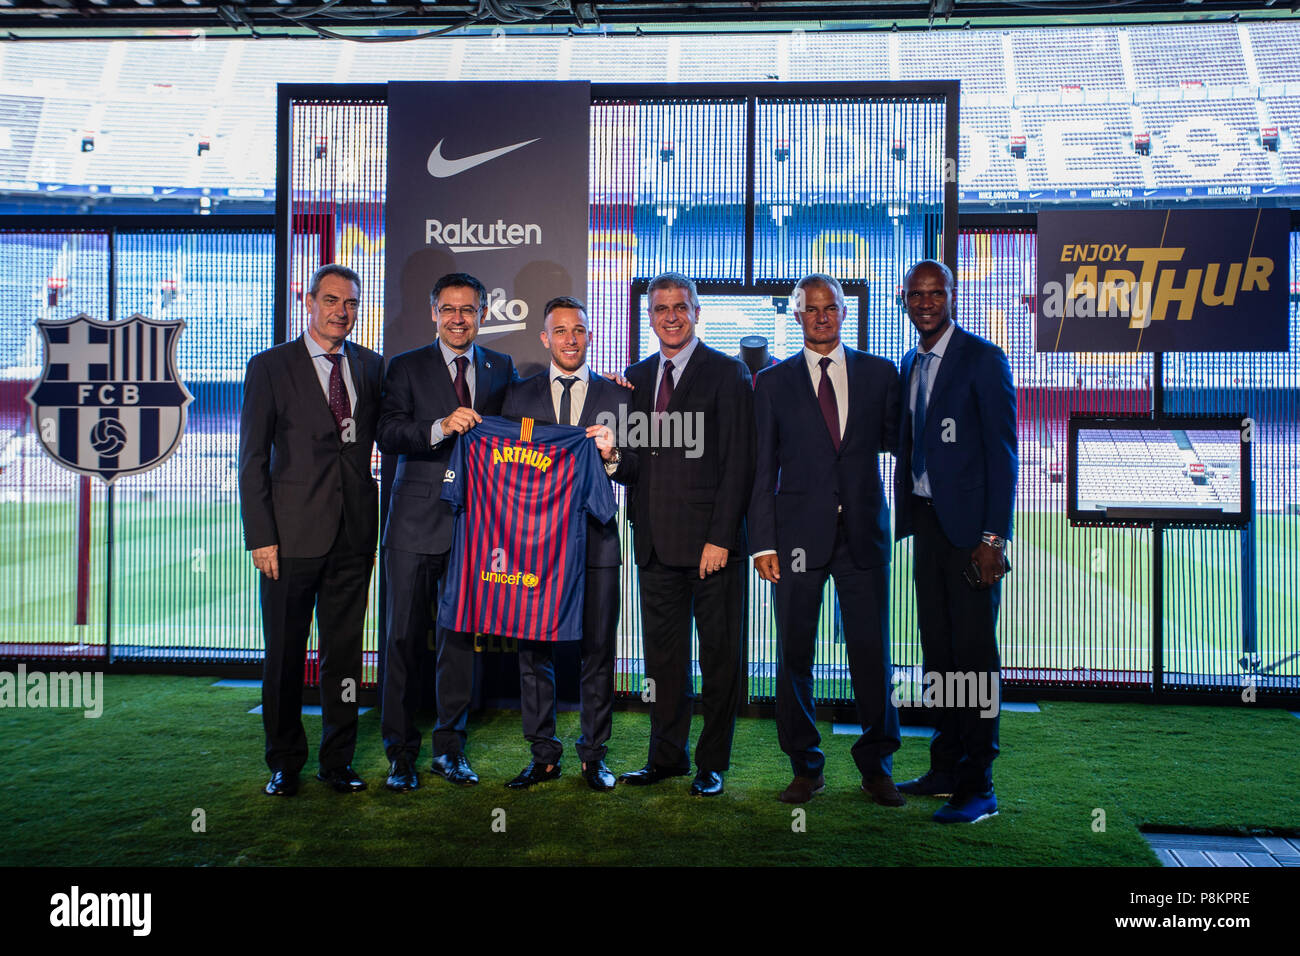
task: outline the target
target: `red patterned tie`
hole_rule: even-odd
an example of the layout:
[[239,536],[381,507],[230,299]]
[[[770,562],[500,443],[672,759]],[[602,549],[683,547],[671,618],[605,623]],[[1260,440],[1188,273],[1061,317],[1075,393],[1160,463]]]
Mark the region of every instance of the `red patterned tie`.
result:
[[464,356],[458,356],[454,361],[456,368],[456,373],[454,381],[454,387],[461,407],[472,408],[472,401],[469,391],[466,376],[466,370],[468,366],[468,359]]
[[841,445],[841,440],[837,402],[833,386],[829,377],[829,367],[832,361],[830,357],[824,357],[820,360],[821,376],[817,391],[818,401],[835,449],[839,452]]
[[345,424],[351,417],[351,405],[343,378],[341,363],[343,355],[337,354],[325,354],[325,358],[330,361],[332,366],[328,382],[328,403],[340,434],[344,431]]
[[656,400],[655,410],[657,414],[665,412],[671,399],[674,389],[672,373],[673,367],[671,360],[666,360],[663,364],[663,369]]

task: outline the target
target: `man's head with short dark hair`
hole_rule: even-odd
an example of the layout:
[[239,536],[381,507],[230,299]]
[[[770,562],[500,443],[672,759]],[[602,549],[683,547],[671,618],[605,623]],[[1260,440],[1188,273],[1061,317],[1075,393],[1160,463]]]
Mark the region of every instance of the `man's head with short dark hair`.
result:
[[666,271],[658,275],[651,280],[647,288],[647,296],[652,297],[655,291],[665,289],[682,289],[686,290],[691,308],[695,310],[700,309],[697,290],[694,281],[683,273],[672,271]]
[[436,281],[430,295],[430,305],[437,306],[438,298],[442,291],[447,288],[470,288],[477,294],[480,313],[486,305],[487,291],[483,283],[475,277],[467,273],[459,272],[444,275]]
[[660,274],[652,279],[647,288],[651,329],[659,340],[661,354],[671,359],[694,339],[700,310],[697,292],[694,281],[682,273],[669,271]]
[[571,374],[580,369],[585,362],[590,338],[585,305],[577,298],[568,295],[551,298],[544,307],[543,327],[540,333],[540,340],[550,353],[553,363],[564,373]]
[[359,275],[352,269],[336,263],[329,263],[318,268],[313,274],[309,285],[308,294],[315,296],[319,291],[321,281],[327,276],[334,275],[355,284],[359,294],[362,286]]
[[443,276],[437,280],[431,293],[431,306],[432,316],[437,328],[438,339],[447,347],[462,354],[469,349],[478,333],[480,321],[485,312],[487,295],[483,282],[466,273],[452,273]]
[[544,306],[543,321],[549,316],[551,312],[558,308],[563,308],[574,309],[580,311],[586,316],[587,310],[585,304],[574,296],[562,295],[551,298]]

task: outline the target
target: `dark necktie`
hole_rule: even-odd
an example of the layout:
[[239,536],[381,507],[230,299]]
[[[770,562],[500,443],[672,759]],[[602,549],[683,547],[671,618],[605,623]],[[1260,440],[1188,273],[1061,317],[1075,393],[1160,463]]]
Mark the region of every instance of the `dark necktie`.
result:
[[341,434],[346,423],[351,417],[351,407],[342,372],[342,354],[325,354],[325,358],[332,364],[328,382],[328,404]]
[[472,401],[467,383],[466,372],[469,362],[464,355],[457,357],[454,361],[456,368],[454,387],[461,407],[472,408]]
[[572,413],[571,388],[578,379],[572,375],[568,377],[560,377],[558,380],[564,388],[560,399],[558,423],[562,425],[572,425]]
[[817,398],[826,424],[829,430],[833,445],[837,452],[841,449],[841,439],[837,403],[833,385],[829,377],[829,368],[832,362],[831,357],[824,357],[820,359],[821,376],[817,391]]
[[671,360],[666,360],[663,364],[662,375],[658,390],[655,407],[656,413],[661,413],[666,411],[674,390],[674,386],[672,374],[673,365]]
[[924,434],[927,404],[927,374],[929,362],[933,358],[933,353],[922,353],[918,351],[916,358],[918,365],[918,376],[913,425],[912,473],[915,477],[925,472],[925,449]]

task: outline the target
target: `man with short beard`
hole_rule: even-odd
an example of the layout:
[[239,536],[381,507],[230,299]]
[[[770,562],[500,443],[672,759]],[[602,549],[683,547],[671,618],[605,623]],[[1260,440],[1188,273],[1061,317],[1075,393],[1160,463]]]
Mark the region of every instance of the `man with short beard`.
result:
[[[560,296],[546,303],[540,339],[552,356],[549,369],[509,386],[502,417],[584,427],[596,442],[610,479],[623,482],[635,453],[615,448],[610,428],[596,423],[600,415],[626,419],[618,410],[630,401],[631,392],[594,374],[585,361],[591,339],[585,305],[574,297]],[[620,607],[619,583],[621,559],[617,517],[603,523],[588,516],[581,646],[580,699],[581,734],[576,743],[583,777],[593,791],[613,790],[616,780],[604,762],[612,727],[616,633]],[[524,733],[531,746],[532,760],[507,786],[519,790],[558,778],[563,748],[556,734],[556,697],[552,642],[522,640],[519,644],[521,711]]]

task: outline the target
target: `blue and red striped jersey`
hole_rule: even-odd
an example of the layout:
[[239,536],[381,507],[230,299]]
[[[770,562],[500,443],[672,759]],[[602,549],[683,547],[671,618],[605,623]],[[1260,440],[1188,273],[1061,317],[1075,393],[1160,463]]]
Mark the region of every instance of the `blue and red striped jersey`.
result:
[[580,640],[582,632],[588,513],[603,524],[616,514],[616,503],[597,448],[582,428],[514,421],[489,415],[457,440],[444,477],[442,496],[457,514],[454,541],[438,614],[438,625],[452,630],[542,641]]

